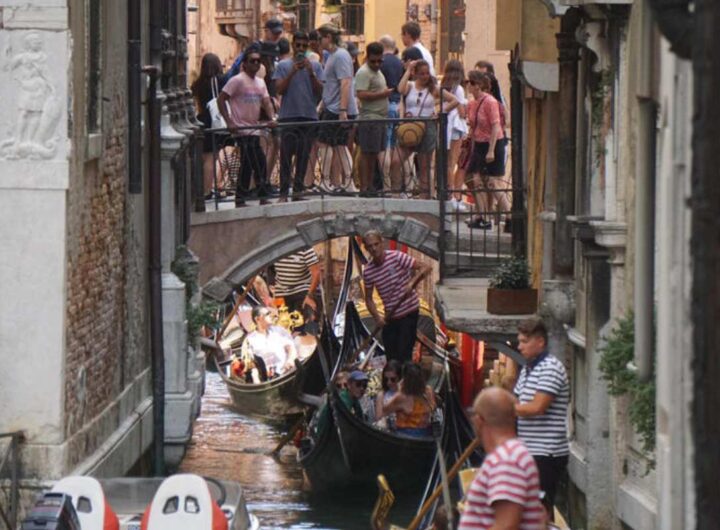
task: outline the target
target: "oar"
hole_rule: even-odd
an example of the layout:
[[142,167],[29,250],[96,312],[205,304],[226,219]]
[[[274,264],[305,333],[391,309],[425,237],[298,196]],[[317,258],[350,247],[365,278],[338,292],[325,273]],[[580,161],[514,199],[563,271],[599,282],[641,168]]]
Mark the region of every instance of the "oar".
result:
[[222,337],[235,316],[240,306],[246,299],[257,275],[255,275],[245,284],[244,288],[243,293],[239,295],[230,315],[227,317],[217,335],[218,339]]
[[285,445],[292,440],[296,433],[302,426],[304,422],[304,417],[301,416],[284,436],[280,440],[273,450],[267,453],[270,456],[276,456]]
[[[442,494],[443,487],[441,483],[435,489],[425,502],[418,513],[411,522],[407,528],[407,530],[417,530],[424,517],[438,497]],[[448,473],[447,476],[447,480],[449,481],[455,478],[463,464],[479,446],[481,442],[479,438],[475,438],[460,456]]]

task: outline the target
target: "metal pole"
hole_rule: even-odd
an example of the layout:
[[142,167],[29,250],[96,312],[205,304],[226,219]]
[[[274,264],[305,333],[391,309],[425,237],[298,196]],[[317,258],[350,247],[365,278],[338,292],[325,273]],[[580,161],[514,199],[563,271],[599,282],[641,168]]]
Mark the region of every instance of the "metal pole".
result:
[[149,84],[147,92],[148,118],[147,123],[148,137],[149,213],[148,217],[149,231],[150,320],[150,331],[152,366],[153,396],[153,468],[156,476],[163,476],[165,471],[164,460],[164,406],[165,388],[162,302],[161,225],[161,136],[160,122],[161,108],[157,94],[157,87],[160,71],[156,66],[147,66],[142,70],[149,75]]
[[523,92],[522,83],[519,76],[518,65],[518,50],[516,49],[513,54],[509,67],[511,80],[511,144],[512,166],[512,220],[511,230],[513,255],[520,256],[526,256],[526,220],[525,216],[516,217],[516,215],[525,211],[524,200],[523,155]]
[[[445,274],[445,260],[446,238],[445,232],[446,222],[446,210],[447,190],[448,186],[447,181],[447,159],[448,155],[447,148],[447,112],[441,111],[438,120],[438,147],[436,155],[437,194],[439,210],[439,231],[438,240],[439,262],[439,275],[438,284],[442,284]],[[441,89],[441,109],[442,111],[442,98],[444,89]]]

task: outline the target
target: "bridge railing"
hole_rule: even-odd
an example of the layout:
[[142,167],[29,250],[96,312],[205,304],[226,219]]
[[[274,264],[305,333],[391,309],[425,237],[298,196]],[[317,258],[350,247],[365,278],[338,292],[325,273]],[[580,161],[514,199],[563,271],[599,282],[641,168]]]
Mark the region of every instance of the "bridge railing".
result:
[[254,203],[269,204],[317,198],[325,200],[345,196],[435,200],[444,227],[439,236],[441,275],[483,274],[496,265],[498,260],[518,251],[524,244],[523,227],[525,218],[522,189],[514,188],[510,180],[466,175],[455,170],[457,149],[451,151],[447,133],[447,116],[443,114],[436,117],[339,121],[298,121],[260,124],[232,129],[206,129],[197,139],[197,152],[202,152],[202,162],[195,165],[192,200],[195,211],[215,210],[243,206]]

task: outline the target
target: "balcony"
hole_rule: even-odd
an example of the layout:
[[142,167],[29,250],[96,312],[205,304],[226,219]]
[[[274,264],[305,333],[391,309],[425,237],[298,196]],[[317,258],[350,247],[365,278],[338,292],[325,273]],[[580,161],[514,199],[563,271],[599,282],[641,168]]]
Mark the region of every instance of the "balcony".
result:
[[251,40],[257,38],[255,29],[258,25],[255,11],[252,6],[253,2],[250,0],[216,0],[215,21],[218,25],[222,34],[240,39],[247,39]]

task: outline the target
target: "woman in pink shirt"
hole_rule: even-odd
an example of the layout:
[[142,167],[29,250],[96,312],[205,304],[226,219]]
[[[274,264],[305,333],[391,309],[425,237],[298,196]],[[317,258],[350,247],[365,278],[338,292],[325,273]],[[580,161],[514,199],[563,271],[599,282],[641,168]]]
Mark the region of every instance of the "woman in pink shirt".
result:
[[474,100],[469,103],[467,113],[473,145],[472,151],[464,171],[474,177],[466,183],[473,191],[479,215],[467,223],[470,228],[488,229],[493,225],[483,218],[483,213],[488,211],[489,195],[496,199],[500,211],[506,212],[511,209],[505,192],[492,190],[504,188],[501,177],[505,174],[505,144],[502,140],[501,113],[500,103],[491,94],[491,78],[486,74],[471,70],[468,74],[469,81],[468,88]]

